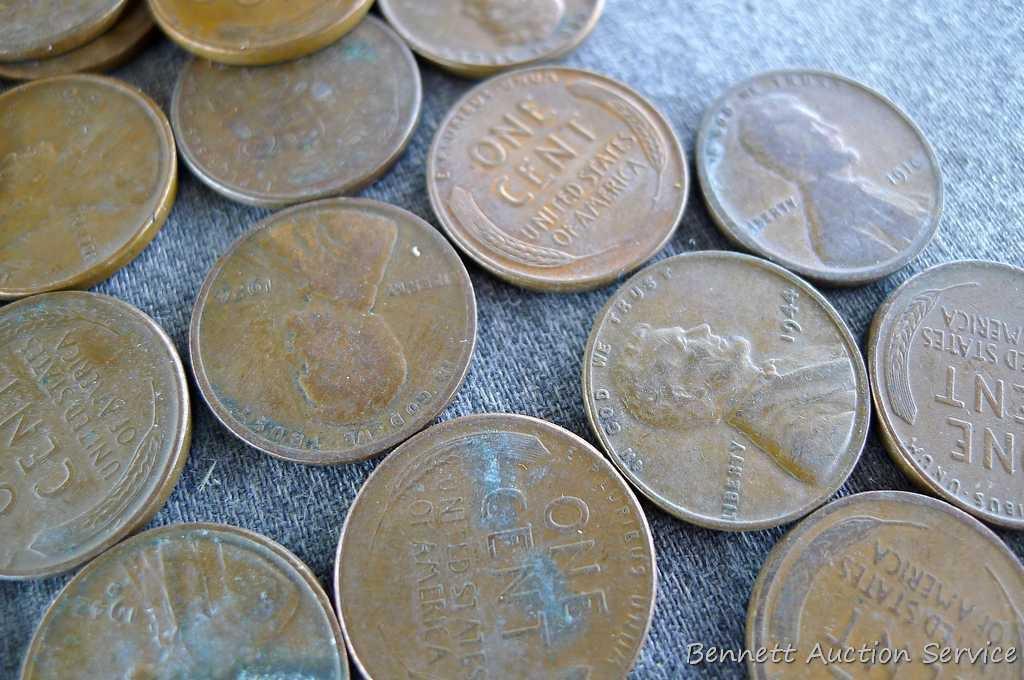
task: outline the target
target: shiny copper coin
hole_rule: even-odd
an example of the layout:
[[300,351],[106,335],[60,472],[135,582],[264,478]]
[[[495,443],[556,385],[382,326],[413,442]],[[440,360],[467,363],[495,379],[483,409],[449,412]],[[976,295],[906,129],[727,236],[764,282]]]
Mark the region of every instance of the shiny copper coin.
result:
[[620,288],[596,319],[584,356],[583,386],[588,419],[603,448],[627,478],[663,510],[692,523],[720,530],[752,530],[780,525],[803,516],[826,501],[842,486],[860,457],[870,422],[870,397],[866,370],[855,340],[836,310],[808,284],[780,267],[754,257],[710,250],[671,257],[641,271]]
[[323,464],[357,461],[385,451],[426,426],[452,399],[468,369],[476,337],[476,307],[471,281],[455,251],[433,227],[400,208],[370,200],[338,199],[307,204],[273,215],[240,239],[210,272],[196,302],[191,324],[190,349],[197,382],[210,408],[226,427],[249,444],[272,455],[297,462]]
[[133,259],[155,236],[171,211],[176,191],[176,152],[170,125],[155,103],[133,87],[106,77],[78,75],[36,81],[0,94],[0,301],[57,289],[86,287],[106,278]]
[[371,0],[217,0],[148,0],[154,16],[165,33],[184,49],[207,59],[221,63],[241,65],[265,65],[283,62],[311,54],[333,43],[357,26],[373,4]]
[[381,11],[416,52],[425,58],[455,73],[469,77],[482,77],[500,71],[562,56],[578,46],[594,29],[603,11],[604,0],[435,0],[429,3],[418,0],[378,0]]
[[656,575],[652,539],[642,509],[624,481],[598,452],[577,436],[544,421],[514,415],[480,415],[449,421],[424,432],[400,447],[375,470],[352,505],[340,538],[334,591],[343,626],[355,663],[369,678],[626,678],[646,635],[654,604]]
[[895,291],[876,314],[869,342],[869,364],[881,432],[892,457],[916,484],[984,520],[1017,529],[1024,529],[1024,269],[990,262],[968,261],[940,265],[915,276]]
[[701,186],[715,222],[737,244],[812,279],[835,285],[856,285],[879,279],[908,264],[929,242],[937,230],[942,206],[943,186],[937,158],[919,128],[889,100],[864,85],[838,75],[815,71],[783,71],[761,74],[732,88],[708,109],[697,140],[697,165]]
[[250,678],[320,680],[348,680],[348,664],[342,636],[327,597],[310,570],[291,552],[263,536],[229,526],[210,524],[179,524],[153,529],[122,543],[88,565],[68,583],[45,614],[28,651],[21,673],[21,680],[121,678],[131,679]]
[[128,0],[9,0],[0,4],[0,62],[19,61],[57,56],[91,41],[112,26],[127,5]]
[[412,54],[393,31],[377,19],[367,18],[357,29],[336,44],[304,59],[270,67],[231,67],[193,59],[182,71],[172,100],[171,117],[184,159],[203,182],[229,199],[260,206],[277,206],[354,192],[380,177],[401,156],[417,125],[422,97],[419,71]]
[[917,494],[890,491],[856,494],[831,503],[805,520],[776,545],[756,582],[749,606],[747,626],[748,667],[751,679],[819,680],[867,680],[890,677],[912,680],[960,678],[1020,679],[1024,666],[1024,570],[1014,555],[985,526],[948,504]]
[[41,59],[6,63],[0,62],[0,77],[15,80],[30,80],[84,72],[98,72],[114,68],[124,63],[138,51],[156,29],[145,0],[136,0],[130,4],[111,29],[92,41],[59,56]]
[[149,317],[129,305],[105,296],[79,292],[59,292],[28,298],[0,309],[0,579],[36,578],[61,573],[92,558],[144,524],[163,505],[178,480],[189,450],[191,423],[188,390],[181,362],[171,341]]
[[472,90],[447,114],[438,131],[428,159],[428,187],[433,208],[449,235],[465,253],[494,274],[517,285],[538,290],[565,291],[590,289],[604,285],[636,268],[660,250],[675,231],[685,205],[688,187],[687,162],[671,125],[650,103],[622,84],[596,74],[568,68],[544,67],[497,76]]

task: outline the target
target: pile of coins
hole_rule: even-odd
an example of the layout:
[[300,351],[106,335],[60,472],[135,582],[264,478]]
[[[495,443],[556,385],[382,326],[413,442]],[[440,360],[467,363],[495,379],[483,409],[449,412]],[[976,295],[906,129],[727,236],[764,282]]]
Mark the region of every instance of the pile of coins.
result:
[[[875,315],[865,360],[845,321],[811,283],[859,286],[906,267],[938,230],[944,192],[936,157],[921,131],[887,98],[846,77],[810,70],[759,74],[722,95],[704,116],[695,150],[699,184],[715,222],[746,254],[706,250],[663,259],[623,281],[595,321],[583,360],[582,399],[599,449],[556,425],[519,415],[480,414],[430,426],[459,390],[474,353],[478,320],[473,285],[458,252],[511,285],[553,293],[594,289],[621,281],[661,251],[682,219],[690,187],[688,161],[670,121],[638,92],[601,74],[544,63],[584,41],[602,14],[603,0],[544,2],[378,0],[382,19],[367,15],[371,0],[183,0],[48,2],[17,0],[0,5],[0,77],[32,81],[0,94],[0,300],[0,384],[0,579],[36,579],[81,567],[43,617],[22,665],[22,678],[348,678],[350,661],[370,678],[619,678],[627,676],[645,640],[655,603],[657,569],[651,532],[634,490],[682,521],[721,531],[761,530],[802,519],[771,553],[751,595],[747,631],[749,673],[755,678],[810,677],[810,670],[756,650],[880,644],[898,623],[901,645],[975,647],[993,653],[1024,644],[1024,568],[983,522],[1024,530],[1024,269],[988,261],[953,262],[926,270],[899,287]],[[220,424],[249,446],[290,462],[319,465],[350,463],[389,452],[359,492],[339,537],[332,602],[301,560],[267,537],[224,525],[179,523],[128,536],[148,522],[176,485],[190,448],[191,408],[185,368],[167,335],[147,315],[113,298],[83,291],[133,260],[159,231],[175,202],[178,153],[201,182],[230,201],[283,209],[252,227],[216,263],[197,294],[188,338],[193,383]],[[414,54],[458,75],[486,79],[457,102],[439,126],[425,169],[431,205],[444,233],[400,207],[347,196],[380,178],[403,152],[418,124],[423,92]],[[193,56],[179,73],[168,117],[150,98],[125,83],[96,74],[134,55],[156,27]],[[871,402],[891,458],[930,496],[878,490],[831,501],[858,463],[871,423]],[[990,659],[986,677],[1021,677],[1018,658]],[[947,672],[977,678],[978,666],[965,657]],[[841,677],[868,677],[874,666],[853,662]],[[899,673],[927,670],[915,657]]]

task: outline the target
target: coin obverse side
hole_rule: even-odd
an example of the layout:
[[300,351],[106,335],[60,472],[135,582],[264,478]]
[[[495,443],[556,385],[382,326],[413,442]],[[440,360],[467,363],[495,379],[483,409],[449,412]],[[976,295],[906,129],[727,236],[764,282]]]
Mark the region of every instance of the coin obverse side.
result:
[[755,530],[780,525],[803,516],[832,496],[845,482],[861,455],[870,422],[870,396],[866,370],[856,343],[845,323],[828,301],[798,277],[764,260],[736,253],[708,251],[674,256],[649,267],[626,282],[598,315],[585,352],[582,377],[586,413],[600,444],[627,479],[664,511],[692,523],[718,530]]
[[[930,680],[937,677],[1020,679],[1024,664],[1019,652],[1024,646],[1024,568],[994,533],[965,513],[941,501],[916,494],[893,491],[875,491],[848,496],[827,505],[799,524],[775,546],[756,582],[749,604],[746,635],[748,650],[792,650],[787,661],[780,652],[774,662],[766,653],[764,661],[747,660],[752,680],[782,679],[860,680],[897,675],[908,680]],[[1008,662],[1007,649],[1016,649]],[[960,651],[959,663],[951,655]],[[968,652],[978,661],[972,664]]]
[[560,57],[577,47],[594,29],[603,11],[605,0],[442,0],[426,3],[419,0],[379,0],[378,4],[383,14],[415,51],[423,57],[456,74],[471,78],[492,75],[500,71]]
[[199,56],[219,63],[239,65],[269,65],[296,59],[313,53],[335,42],[357,26],[372,6],[372,0],[290,0],[286,3],[270,0],[148,0],[155,19],[166,34],[182,48]]
[[83,564],[147,522],[166,500],[178,480],[188,454],[191,430],[190,404],[183,366],[171,341],[152,319],[126,303],[98,294],[60,291],[18,301],[0,309],[0,579],[28,579],[53,575]]
[[294,554],[263,536],[234,527],[211,524],[178,524],[153,529],[122,543],[89,564],[68,583],[45,614],[29,648],[21,673],[21,680],[119,678],[301,678],[305,680],[348,680],[348,663],[342,635],[328,598],[312,573]]
[[115,68],[134,56],[155,31],[155,25],[145,0],[133,0],[111,29],[88,43],[56,57],[6,63],[0,61],[0,77],[15,80],[32,80],[84,72],[99,72]]
[[441,123],[428,158],[428,187],[432,206],[446,232],[469,257],[502,279],[526,288],[549,291],[577,291],[600,287],[633,270],[657,253],[674,233],[686,203],[689,177],[685,155],[670,124],[652,105],[626,86],[595,73],[559,67],[543,67],[500,75],[480,85],[462,98]]
[[451,400],[467,373],[476,338],[476,305],[471,281],[458,255],[437,230],[401,208],[370,200],[336,199],[302,205],[271,216],[237,241],[211,270],[196,301],[190,332],[190,349],[197,384],[217,418],[234,434],[255,448],[283,459],[310,464],[329,464],[357,461],[385,451],[426,426]]
[[834,285],[855,285],[877,280],[905,266],[930,242],[938,227],[943,201],[943,184],[936,155],[920,130],[893,102],[864,85],[838,75],[816,71],[780,71],[761,74],[730,89],[707,110],[698,134],[696,158],[700,183],[712,217],[724,234],[738,245],[813,280]]
[[493,414],[466,417],[435,426],[400,446],[376,468],[352,505],[340,538],[335,577],[336,603],[354,662],[367,677],[605,678],[626,678],[643,643],[653,614],[656,573],[652,539],[643,511],[625,482],[591,445],[560,427],[529,417]]
[[155,103],[135,88],[110,78],[87,75],[72,75],[32,82],[0,94],[0,301],[59,289],[87,287],[106,278],[136,257],[164,225],[176,195],[176,151],[170,124]]
[[891,456],[917,485],[983,520],[1014,529],[1024,529],[1024,303],[1024,269],[991,262],[965,261],[939,265],[915,276],[898,288],[876,313],[869,340],[869,365],[881,433]]
[[114,24],[127,5],[127,0],[13,0],[0,4],[0,63],[57,56],[89,42],[104,32]]
[[229,199],[258,206],[273,207],[354,192],[370,184],[391,167],[405,149],[418,123],[422,96],[421,78],[413,55],[397,35],[382,22],[370,16],[341,41],[304,59],[267,67],[232,67],[197,59],[189,62],[181,72],[172,100],[171,117],[184,160],[203,182]]

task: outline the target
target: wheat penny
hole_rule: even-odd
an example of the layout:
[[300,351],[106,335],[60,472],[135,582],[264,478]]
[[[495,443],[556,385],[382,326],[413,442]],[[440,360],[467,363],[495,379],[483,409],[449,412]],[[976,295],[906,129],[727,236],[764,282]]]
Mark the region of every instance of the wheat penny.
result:
[[87,43],[101,34],[113,25],[128,4],[128,0],[9,0],[0,5],[0,63],[58,56]]

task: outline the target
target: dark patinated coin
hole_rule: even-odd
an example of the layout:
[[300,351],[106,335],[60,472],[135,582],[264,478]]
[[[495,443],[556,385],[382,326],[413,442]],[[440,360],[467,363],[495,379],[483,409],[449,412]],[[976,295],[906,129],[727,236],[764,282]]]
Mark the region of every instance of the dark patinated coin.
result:
[[8,0],[0,4],[0,62],[19,61],[57,56],[91,41],[113,25],[128,4],[128,0]]
[[750,602],[747,624],[748,669],[753,680],[783,679],[860,680],[893,677],[921,680],[940,678],[990,678],[994,680],[1019,680],[1024,669],[1024,570],[1013,554],[982,524],[946,503],[916,494],[889,491],[857,494],[831,503],[798,525],[772,551],[755,585]]
[[715,222],[737,244],[812,279],[836,285],[860,284],[884,277],[907,264],[929,243],[937,228],[942,206],[942,179],[935,154],[917,126],[888,99],[861,84],[838,75],[814,71],[783,71],[761,74],[732,88],[710,107],[703,120],[697,142],[697,164],[701,186]]
[[85,567],[64,588],[44,616],[29,649],[22,669],[21,680],[122,678],[133,680],[198,678],[348,680],[348,665],[341,632],[326,595],[310,570],[288,550],[260,535],[234,527],[210,524],[179,524],[150,530],[115,547]]
[[610,457],[628,479],[665,511],[696,524],[721,530],[750,530],[780,525],[806,514],[832,496],[846,480],[863,450],[870,418],[870,400],[867,374],[856,342],[840,316],[820,294],[793,274],[766,261],[746,255],[708,251],[675,256],[647,268],[625,283],[597,317],[584,357],[583,380],[585,407],[593,430]]
[[869,365],[881,432],[891,456],[916,484],[984,520],[1017,529],[1024,529],[1024,269],[990,262],[968,261],[940,265],[915,276],[894,292],[876,314],[869,343]]
[[654,604],[656,575],[652,539],[643,513],[629,487],[602,456],[581,438],[543,421],[514,415],[479,415],[439,424],[402,445],[374,471],[352,506],[340,539],[334,593],[355,664],[370,678],[626,678],[645,639]]

